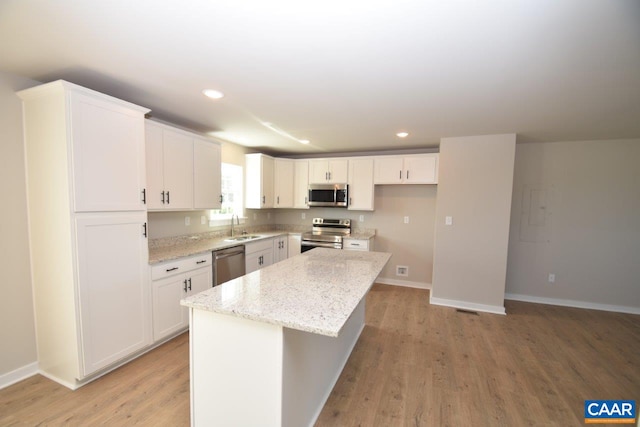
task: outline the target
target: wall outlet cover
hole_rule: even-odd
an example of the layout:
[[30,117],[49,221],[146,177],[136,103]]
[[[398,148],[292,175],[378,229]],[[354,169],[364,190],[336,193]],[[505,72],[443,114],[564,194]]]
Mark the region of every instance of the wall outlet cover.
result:
[[189,216],[185,216],[185,226],[189,226],[191,221]]
[[404,216],[404,224],[409,224],[409,216]]
[[396,275],[399,276],[407,277],[408,276],[409,268],[408,266],[397,265],[396,268]]

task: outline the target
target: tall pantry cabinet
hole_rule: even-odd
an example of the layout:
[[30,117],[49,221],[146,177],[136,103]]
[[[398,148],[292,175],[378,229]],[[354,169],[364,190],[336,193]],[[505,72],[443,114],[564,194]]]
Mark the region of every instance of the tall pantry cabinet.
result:
[[70,388],[74,389],[145,347],[151,344],[150,299],[148,287],[148,246],[146,238],[144,114],[149,110],[64,81],[57,81],[18,92],[23,101],[30,245],[39,369],[42,374]]

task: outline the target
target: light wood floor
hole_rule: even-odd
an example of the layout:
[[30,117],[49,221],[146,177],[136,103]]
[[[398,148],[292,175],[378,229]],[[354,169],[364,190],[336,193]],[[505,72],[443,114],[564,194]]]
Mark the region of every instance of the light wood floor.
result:
[[[375,285],[367,297],[367,324],[351,357],[318,420],[317,426],[517,426],[533,425],[583,426],[583,404],[585,399],[640,399],[640,316],[506,301],[508,316],[460,314],[454,309],[428,305],[428,291],[380,285]],[[0,391],[0,425],[125,425],[184,426],[189,424],[188,334],[183,335],[125,366],[73,392],[40,376],[33,377]]]

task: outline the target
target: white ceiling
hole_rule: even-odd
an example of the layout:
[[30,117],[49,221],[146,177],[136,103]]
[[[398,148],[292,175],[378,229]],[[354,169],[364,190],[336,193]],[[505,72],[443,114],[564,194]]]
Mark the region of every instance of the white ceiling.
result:
[[[329,153],[404,148],[435,147],[441,137],[516,132],[521,141],[550,141],[640,137],[640,0],[486,0],[482,1],[442,0],[226,0],[153,1],[143,0],[0,0],[0,69],[44,82],[62,78],[150,108],[154,117],[203,132],[214,132],[221,138],[275,153]],[[260,123],[268,122],[296,138],[312,140],[307,147],[268,129]],[[211,101],[200,92],[207,87],[225,92],[223,100]],[[402,129],[411,133],[404,141],[394,135]]]

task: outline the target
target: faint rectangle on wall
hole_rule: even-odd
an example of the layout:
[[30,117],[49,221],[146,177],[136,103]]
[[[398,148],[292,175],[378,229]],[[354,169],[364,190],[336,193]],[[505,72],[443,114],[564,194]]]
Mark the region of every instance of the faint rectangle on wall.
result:
[[520,241],[529,242],[549,242],[551,238],[552,216],[552,208],[555,192],[553,186],[533,185],[523,185],[522,194],[519,237]]

